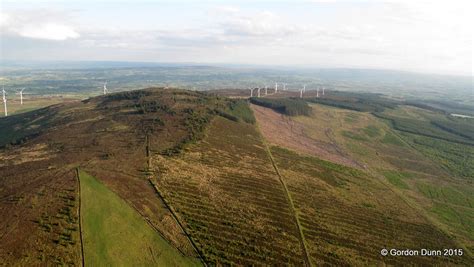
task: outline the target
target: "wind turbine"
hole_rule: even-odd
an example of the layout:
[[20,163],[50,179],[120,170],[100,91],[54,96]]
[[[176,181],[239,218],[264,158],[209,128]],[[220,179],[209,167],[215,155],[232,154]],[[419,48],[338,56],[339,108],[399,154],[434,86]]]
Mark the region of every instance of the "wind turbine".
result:
[[275,86],[275,95],[277,93],[278,89],[278,84],[276,81]]
[[316,97],[319,98],[319,86],[317,89],[317,93]]
[[106,95],[108,91],[107,86],[106,88],[107,82],[106,80],[103,86],[103,95]]
[[253,97],[253,94],[254,88],[249,88],[251,87],[247,88],[250,90],[250,97]]
[[265,95],[267,95],[268,94],[267,89],[267,85],[265,85]]
[[303,93],[304,89],[303,87],[301,90],[300,88],[300,98],[304,97],[303,96]]
[[260,88],[261,87],[257,88],[258,96],[259,99],[260,97]]
[[20,90],[16,93],[20,95],[20,104],[23,105],[23,91],[26,89],[24,88]]
[[324,97],[325,93],[325,87],[322,87],[322,94]]
[[3,96],[4,110],[5,117],[6,116],[8,116],[7,106],[6,91],[4,90],[4,86],[2,89]]
[[303,86],[303,92],[305,92],[306,84]]

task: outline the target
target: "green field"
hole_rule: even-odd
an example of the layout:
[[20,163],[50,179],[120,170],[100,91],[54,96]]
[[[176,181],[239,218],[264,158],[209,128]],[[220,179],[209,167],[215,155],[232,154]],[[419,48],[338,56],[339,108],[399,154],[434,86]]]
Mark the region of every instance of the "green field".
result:
[[401,189],[409,189],[408,185],[405,183],[404,179],[412,177],[410,173],[401,173],[394,171],[386,171],[382,173],[388,181],[395,186]]
[[81,214],[85,262],[86,266],[198,266],[200,262],[195,259],[183,256],[178,250],[170,245],[155,231],[150,227],[142,217],[123,200],[95,178],[81,171],[80,175],[81,189]]
[[432,204],[430,211],[436,215],[445,223],[452,226],[460,233],[470,239],[474,239],[474,190],[470,187],[463,187],[451,185],[437,186],[424,182],[418,182],[417,185],[418,190],[427,198],[431,200]]

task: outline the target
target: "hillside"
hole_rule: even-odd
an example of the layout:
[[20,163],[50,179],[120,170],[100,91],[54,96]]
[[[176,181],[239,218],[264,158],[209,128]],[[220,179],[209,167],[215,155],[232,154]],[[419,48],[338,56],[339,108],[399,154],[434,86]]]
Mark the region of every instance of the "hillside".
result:
[[[6,219],[1,222],[2,241],[0,245],[0,257],[8,262],[34,263],[39,261],[73,263],[79,262],[80,241],[77,234],[79,227],[78,209],[79,205],[78,182],[75,170],[79,168],[95,176],[139,212],[162,236],[186,255],[197,257],[196,253],[156,194],[147,179],[147,147],[152,146],[158,153],[169,154],[177,153],[185,144],[196,139],[201,129],[215,113],[215,109],[225,108],[229,101],[215,97],[192,92],[152,89],[120,93],[89,99],[71,104],[61,104],[22,114],[1,119],[1,156],[0,171],[1,217]],[[64,236],[65,232],[73,236],[73,240]]]
[[[468,182],[472,168],[466,165],[460,172],[453,171],[460,162],[455,154],[436,165],[441,150],[429,150],[418,140],[450,142],[443,149],[456,149],[461,143],[471,148],[471,136],[465,135],[463,122],[447,119],[434,111],[420,110],[418,121],[438,130],[431,135],[405,130],[413,124],[396,124],[408,121],[403,111],[414,107],[382,102],[375,96],[368,109],[356,110],[340,103],[341,95],[326,103],[313,99],[252,100],[253,105],[243,99],[232,99],[213,94],[175,89],[151,88],[142,90],[116,93],[75,102],[60,104],[0,119],[0,217],[0,257],[6,265],[100,265],[129,263],[176,265],[294,265],[298,266],[392,264],[398,265],[469,264],[473,262],[472,211],[472,185]],[[382,248],[421,249],[463,248],[465,255],[449,257],[400,257],[379,255]]]

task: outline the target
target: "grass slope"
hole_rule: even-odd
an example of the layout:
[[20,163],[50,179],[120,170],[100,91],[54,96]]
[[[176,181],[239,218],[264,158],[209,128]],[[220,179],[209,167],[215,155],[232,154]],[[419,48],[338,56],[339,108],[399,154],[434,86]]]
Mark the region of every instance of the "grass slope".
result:
[[358,266],[375,265],[383,263],[393,265],[404,265],[408,264],[421,265],[447,263],[456,264],[468,262],[469,258],[453,257],[380,257],[380,249],[385,248],[422,248],[441,249],[447,247],[456,246],[452,239],[420,216],[401,199],[371,176],[359,170],[321,160],[313,157],[300,155],[294,152],[278,147],[272,147],[271,152],[294,201],[303,228],[303,232],[309,248],[312,262],[317,266],[328,264],[340,266]]
[[144,219],[123,200],[116,195],[95,178],[81,171],[80,175],[81,189],[81,213],[82,217],[85,263],[91,266],[173,266],[196,266],[200,264],[197,260],[182,256],[177,249],[171,246],[156,232],[148,225]]

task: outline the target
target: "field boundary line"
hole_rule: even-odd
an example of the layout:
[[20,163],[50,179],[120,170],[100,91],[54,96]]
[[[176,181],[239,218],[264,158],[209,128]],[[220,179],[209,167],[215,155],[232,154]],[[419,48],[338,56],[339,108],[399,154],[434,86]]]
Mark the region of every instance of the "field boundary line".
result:
[[268,144],[264,138],[261,134],[257,121],[256,126],[261,139],[265,147],[265,149],[275,171],[284,189],[286,197],[290,205],[299,233],[299,237],[304,254],[305,260],[307,266],[313,266],[311,261],[303,231],[294,203],[287,186],[283,179],[283,178],[278,168],[271,152]]
[[79,234],[80,236],[81,250],[82,266],[84,267],[85,265],[84,246],[82,230],[82,225],[81,206],[81,186],[80,181],[79,168],[76,168],[75,170],[77,179],[78,181],[78,198],[79,206],[78,210],[79,222]]
[[203,255],[188,232],[187,232],[175,213],[171,206],[165,199],[157,185],[153,180],[153,175],[154,171],[152,171],[152,161],[150,147],[150,143],[148,133],[145,137],[146,146],[147,168],[147,175],[148,180],[160,199],[161,199],[166,208],[170,211],[172,217],[188,240],[195,251],[199,257],[204,266],[208,266],[204,259]]
[[171,206],[168,203],[161,193],[161,192],[156,184],[151,177],[148,179],[158,196],[163,202],[165,206],[170,212],[173,218],[178,225],[181,229],[184,234],[189,241],[201,260],[201,262],[205,265],[203,266],[208,266],[204,260],[204,258],[197,246],[178,218]]
[[155,231],[171,246],[176,248],[181,255],[186,257],[187,255],[179,248],[174,246],[172,242],[168,240],[168,239],[152,222],[149,218],[136,207],[133,203],[129,201],[124,199],[125,202],[141,216],[151,228]]

